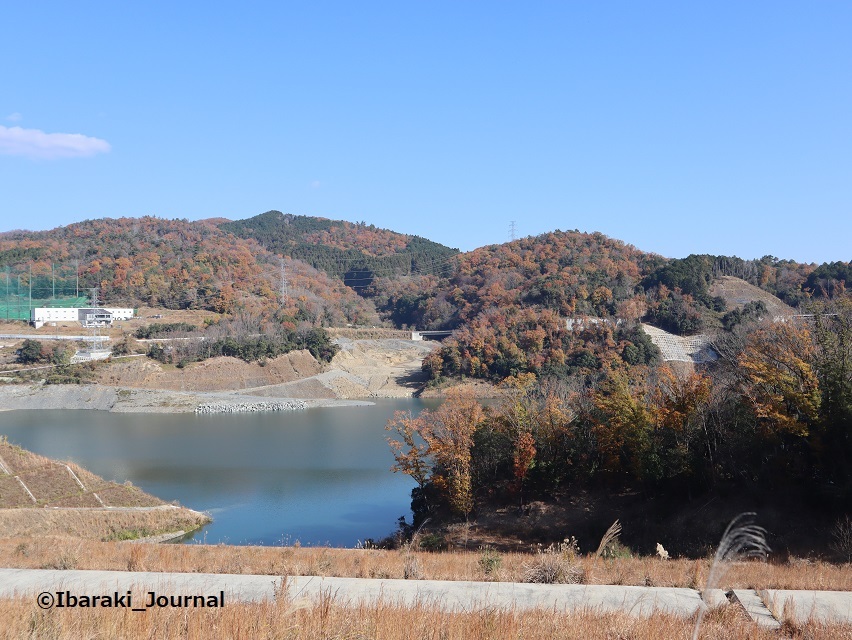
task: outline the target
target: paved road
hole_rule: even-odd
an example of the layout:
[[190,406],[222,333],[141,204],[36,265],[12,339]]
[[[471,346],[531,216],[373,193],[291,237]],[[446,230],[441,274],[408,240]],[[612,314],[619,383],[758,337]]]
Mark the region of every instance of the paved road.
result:
[[92,342],[92,341],[105,342],[110,341],[111,337],[107,336],[77,335],[69,335],[54,333],[44,333],[42,334],[0,334],[0,339],[8,339],[19,340],[24,339],[47,340],[85,341]]
[[[425,603],[452,611],[469,611],[489,607],[517,609],[541,608],[558,611],[593,609],[604,611],[623,611],[632,615],[645,616],[657,611],[688,617],[705,606],[696,590],[680,588],[593,585],[548,585],[490,582],[366,579],[299,576],[285,579],[267,575],[134,572],[68,570],[0,569],[0,597],[46,593],[55,597],[60,590],[78,596],[133,592],[135,607],[144,602],[149,591],[165,595],[196,595],[211,597],[224,592],[225,602],[270,600],[286,592],[289,598],[315,600],[330,593],[338,602],[374,601],[378,599],[404,604]],[[797,619],[805,622],[811,615],[821,620],[852,625],[852,592],[798,591],[769,590],[760,594],[747,590],[738,590],[737,595],[754,619],[765,624],[777,623],[766,608],[752,611],[761,601],[779,613],[787,600],[791,601]],[[711,604],[727,602],[724,592],[717,590],[709,595]]]

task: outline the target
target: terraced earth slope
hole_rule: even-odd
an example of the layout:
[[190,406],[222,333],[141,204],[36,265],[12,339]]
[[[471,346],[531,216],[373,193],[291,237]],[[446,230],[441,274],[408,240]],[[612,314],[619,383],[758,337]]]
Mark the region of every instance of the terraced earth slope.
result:
[[36,454],[10,443],[0,435],[0,538],[33,535],[70,535],[76,537],[102,539],[129,539],[171,532],[185,532],[200,527],[210,520],[204,514],[164,502],[128,483],[123,484],[107,481],[75,464],[56,461]]

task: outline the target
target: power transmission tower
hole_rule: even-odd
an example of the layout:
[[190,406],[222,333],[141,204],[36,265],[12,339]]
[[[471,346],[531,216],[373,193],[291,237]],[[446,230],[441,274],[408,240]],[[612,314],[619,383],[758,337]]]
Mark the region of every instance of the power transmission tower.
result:
[[510,222],[509,237],[510,241],[514,241],[516,238],[516,223],[514,220]]
[[281,271],[281,286],[282,308],[286,306],[288,302],[288,281],[287,279],[285,263],[282,257],[280,261]]

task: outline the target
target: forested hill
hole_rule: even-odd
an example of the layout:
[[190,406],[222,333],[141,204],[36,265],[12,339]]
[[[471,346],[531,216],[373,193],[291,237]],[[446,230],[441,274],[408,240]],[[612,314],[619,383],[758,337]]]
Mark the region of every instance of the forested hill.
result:
[[[588,316],[629,323],[645,321],[682,336],[719,327],[727,329],[767,311],[758,304],[742,304],[718,294],[719,276],[736,276],[795,307],[814,299],[844,296],[852,276],[850,263],[804,264],[767,257],[756,260],[697,254],[683,259],[667,259],[597,233],[557,231],[459,254],[457,250],[424,239],[366,225],[271,211],[245,220],[231,222],[220,218],[193,222],[150,217],[90,220],[43,232],[16,231],[0,233],[0,267],[9,273],[3,293],[11,305],[19,294],[28,296],[30,272],[34,299],[47,300],[54,294],[54,275],[59,283],[56,295],[66,295],[78,272],[80,290],[98,287],[101,300],[112,305],[144,304],[174,308],[205,308],[227,313],[242,308],[313,324],[376,324],[380,319],[399,327],[459,329],[457,350],[447,354],[444,371],[503,378],[509,371],[541,373],[546,365],[555,370],[606,360],[600,345],[611,343],[606,352],[626,353],[630,362],[647,358],[640,337],[630,335],[599,336],[585,345],[567,341],[565,318]],[[282,259],[288,287],[282,290]]]
[[632,297],[642,279],[666,260],[597,233],[591,234],[558,231],[503,244],[486,246],[458,256],[453,273],[445,278],[421,278],[396,282],[380,279],[366,293],[374,297],[381,312],[394,312],[397,322],[427,328],[456,328],[472,321],[483,312],[494,314],[521,309],[547,309],[560,316],[587,315],[606,316],[615,313],[615,304]]
[[483,247],[461,255],[454,261],[454,271],[446,277],[390,281],[380,278],[366,293],[374,297],[380,310],[395,314],[396,321],[426,328],[456,328],[473,320],[477,315],[490,309],[533,308],[550,310],[563,317],[590,316],[603,318],[644,319],[677,334],[687,335],[708,328],[723,326],[724,315],[732,310],[712,286],[723,276],[736,277],[776,297],[793,308],[815,298],[832,298],[845,292],[847,283],[852,282],[852,263],[804,264],[768,256],[755,260],[703,254],[676,260],[649,253],[602,234],[559,230],[506,243]]
[[0,267],[9,274],[1,289],[5,302],[29,295],[31,276],[33,298],[49,302],[49,298],[73,295],[78,290],[88,297],[90,288],[97,287],[100,301],[111,306],[134,306],[142,304],[172,308],[201,308],[226,313],[241,309],[268,314],[275,313],[290,322],[315,324],[372,323],[377,321],[372,306],[340,281],[298,260],[285,259],[288,278],[288,297],[282,309],[280,258],[251,240],[238,238],[208,221],[167,220],[153,217],[90,220],[42,232],[14,231],[0,234]]
[[[759,300],[734,301],[719,295],[713,285],[722,276],[736,277],[782,299],[774,307],[795,306],[842,295],[851,274],[849,264],[807,265],[767,257],[757,260],[695,254],[683,259],[666,259],[597,233],[555,232],[479,249],[459,256],[455,274],[445,279],[378,280],[367,293],[373,295],[378,310],[395,321],[428,328],[454,328],[457,334],[425,363],[434,376],[460,375],[498,379],[528,373],[561,377],[581,372],[595,373],[607,368],[648,363],[654,356],[643,332],[635,330],[638,322],[647,322],[681,336],[716,330],[731,330],[739,324],[769,315],[767,305]],[[566,318],[592,318],[572,327]]]
[[420,237],[407,235],[369,225],[363,222],[357,223],[270,211],[252,218],[220,224],[220,228],[243,238],[251,238],[274,253],[302,260],[334,277],[343,279],[347,285],[357,290],[368,287],[375,277],[407,276],[413,274],[447,274],[452,271],[448,260],[460,252],[456,250]]

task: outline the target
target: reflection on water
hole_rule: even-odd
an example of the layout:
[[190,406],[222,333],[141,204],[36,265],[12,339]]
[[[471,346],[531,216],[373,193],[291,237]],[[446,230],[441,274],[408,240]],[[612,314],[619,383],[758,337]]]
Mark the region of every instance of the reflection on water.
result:
[[391,533],[399,516],[409,514],[411,479],[388,471],[394,461],[385,440],[384,426],[395,410],[413,410],[436,405],[435,401],[379,399],[374,406],[312,409],[299,412],[208,416],[156,414],[117,414],[95,411],[21,411],[0,413],[0,433],[8,436],[9,441],[48,457],[72,460],[108,480],[128,481],[166,501],[176,500],[189,508],[210,512],[215,521],[193,537],[211,543],[274,545],[298,540],[303,544],[330,544],[334,546],[352,546],[367,537],[379,538]]

